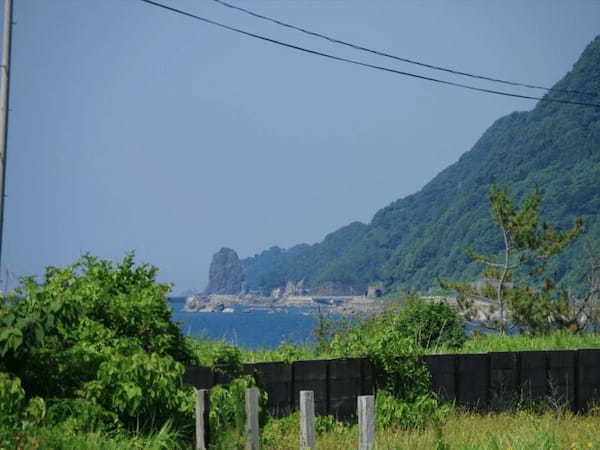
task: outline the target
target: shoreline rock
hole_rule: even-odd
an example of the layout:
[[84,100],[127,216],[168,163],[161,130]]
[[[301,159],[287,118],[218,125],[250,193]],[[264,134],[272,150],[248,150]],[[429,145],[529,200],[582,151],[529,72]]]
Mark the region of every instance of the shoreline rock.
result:
[[252,312],[253,309],[266,310],[272,313],[287,313],[290,307],[308,308],[307,314],[315,315],[320,314],[338,314],[346,316],[371,314],[380,311],[384,302],[364,296],[325,296],[291,295],[277,298],[249,294],[235,295],[194,295],[187,297],[182,312],[198,313],[234,312],[236,307],[243,308],[243,312]]

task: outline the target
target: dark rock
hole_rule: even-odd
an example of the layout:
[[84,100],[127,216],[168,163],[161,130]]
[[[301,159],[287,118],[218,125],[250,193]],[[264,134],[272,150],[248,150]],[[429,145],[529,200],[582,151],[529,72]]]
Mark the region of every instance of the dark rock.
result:
[[244,279],[243,269],[238,256],[234,250],[227,248],[221,248],[213,257],[209,271],[209,282],[204,295],[214,294],[231,295],[237,295],[241,292]]

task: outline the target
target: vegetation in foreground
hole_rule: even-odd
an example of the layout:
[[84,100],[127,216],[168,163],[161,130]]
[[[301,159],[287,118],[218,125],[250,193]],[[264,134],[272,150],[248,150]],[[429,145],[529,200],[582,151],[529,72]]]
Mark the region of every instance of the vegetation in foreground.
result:
[[[396,427],[378,428],[376,432],[376,442],[378,450],[425,449],[447,450],[451,449],[472,450],[533,450],[594,449],[600,448],[600,436],[597,431],[600,424],[600,418],[594,415],[576,416],[569,413],[548,412],[543,414],[521,411],[514,413],[504,413],[484,415],[464,413],[457,413],[447,416],[444,421],[423,427],[407,429]],[[298,429],[298,415],[286,419],[272,422],[264,430],[263,443],[265,449],[290,450],[298,448],[299,434]],[[355,448],[358,441],[358,431],[356,426],[347,426],[337,423],[327,426],[321,425],[317,440],[318,450],[338,450],[342,448]]]
[[[38,282],[32,278],[24,278],[20,289],[0,303],[0,447],[13,448],[36,448],[37,441],[28,442],[29,436],[40,438],[39,446],[58,438],[53,429],[71,430],[75,433],[109,433],[116,447],[131,432],[137,436],[130,444],[142,447],[191,438],[193,419],[193,388],[182,383],[185,365],[197,363],[188,338],[184,337],[178,325],[172,322],[165,296],[171,286],[155,282],[156,268],[146,265],[135,265],[133,254],[127,254],[120,264],[99,260],[87,255],[74,264],[63,268],[48,267],[43,280]],[[55,448],[72,448],[58,443]],[[162,448],[174,448],[171,442]],[[82,435],[81,440],[93,439]]]
[[[515,335],[475,333],[465,339],[464,344],[460,347],[438,344],[423,350],[423,354],[452,354],[483,353],[513,351],[595,349],[600,348],[600,335],[595,333],[585,333],[573,334],[562,330],[545,335],[537,335],[519,334]],[[325,349],[320,349],[318,344],[309,344],[295,345],[291,343],[283,343],[275,348],[248,349],[232,345],[223,340],[213,340],[206,338],[201,338],[193,341],[193,349],[202,366],[212,366],[218,364],[234,364],[238,362],[248,363],[282,361],[289,361],[320,359],[327,359],[346,356],[339,352],[330,351],[324,344]],[[344,329],[347,325],[346,321],[328,320],[332,327],[338,326]],[[370,322],[370,327],[377,328],[379,317]]]
[[[508,249],[504,269],[487,274],[497,281],[496,301],[513,309],[512,321],[527,328],[521,337],[466,335],[465,322],[455,309],[444,302],[428,302],[411,295],[400,304],[392,304],[381,314],[364,320],[336,321],[321,317],[314,332],[316,344],[302,347],[286,344],[272,351],[248,352],[222,342],[191,341],[172,320],[165,296],[170,286],[155,282],[156,268],[135,264],[131,253],[118,265],[88,256],[65,268],[49,267],[41,284],[27,277],[13,297],[2,298],[0,310],[0,448],[183,448],[191,446],[194,405],[192,388],[182,382],[185,365],[239,365],[244,361],[348,357],[368,357],[382,375],[376,398],[377,425],[380,433],[379,448],[561,448],[568,442],[590,446],[600,445],[587,428],[598,421],[596,416],[576,417],[555,406],[552,412],[543,405],[530,405],[524,398],[516,413],[481,416],[463,414],[450,404],[445,404],[430,392],[429,373],[420,360],[425,353],[600,347],[600,336],[584,333],[589,325],[597,325],[600,269],[590,277],[591,295],[583,310],[546,281],[540,292],[529,286],[504,286],[510,275]],[[516,236],[512,249],[526,252],[516,256],[522,263],[532,250],[551,257],[559,253],[579,231],[579,226],[563,235],[541,225],[537,215],[538,197],[530,197],[521,211],[513,207],[505,191],[491,191],[492,208],[504,207],[507,219],[497,220],[504,233]],[[244,447],[244,391],[255,384],[253,377],[245,376],[211,390],[210,426],[215,449],[231,450]],[[262,419],[264,448],[297,447],[297,416],[274,420],[263,413]],[[343,448],[356,442],[356,429],[326,417],[317,419],[321,448]],[[501,308],[500,321],[487,317],[485,323],[506,331],[506,310]],[[477,295],[468,285],[448,285],[463,294]],[[565,326],[564,316],[573,318],[578,326]],[[484,263],[492,258],[480,257]]]

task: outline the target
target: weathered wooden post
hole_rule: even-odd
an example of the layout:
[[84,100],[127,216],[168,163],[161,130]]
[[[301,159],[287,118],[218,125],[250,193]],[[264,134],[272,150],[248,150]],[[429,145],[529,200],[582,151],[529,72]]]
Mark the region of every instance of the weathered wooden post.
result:
[[312,450],[316,449],[315,417],[314,391],[300,391],[300,450],[310,449]]
[[209,445],[209,410],[210,406],[209,397],[209,391],[205,389],[201,389],[196,391],[196,402],[195,406],[196,420],[196,450],[207,450]]
[[358,396],[358,413],[359,439],[359,443],[358,450],[373,450],[375,445],[375,421],[374,400],[374,396]]
[[259,390],[256,388],[250,388],[245,391],[246,430],[246,441],[245,450],[259,450],[260,446],[259,425]]

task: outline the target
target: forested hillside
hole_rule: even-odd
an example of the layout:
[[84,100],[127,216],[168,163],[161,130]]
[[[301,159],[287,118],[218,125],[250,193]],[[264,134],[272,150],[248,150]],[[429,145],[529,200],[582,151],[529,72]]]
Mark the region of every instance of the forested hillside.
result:
[[[500,235],[491,221],[487,196],[492,182],[509,188],[517,199],[537,188],[542,191],[542,215],[552,225],[561,228],[572,225],[576,216],[583,216],[587,231],[549,269],[558,279],[571,284],[578,283],[585,266],[581,250],[584,239],[600,239],[600,108],[545,102],[540,102],[532,111],[513,113],[498,120],[487,130],[470,151],[466,152],[457,162],[440,173],[419,192],[396,201],[376,213],[370,224],[353,223],[330,234],[320,243],[311,246],[303,244],[286,251],[275,247],[242,262],[246,272],[246,279],[250,288],[266,290],[293,281],[305,280],[305,285],[313,286],[325,282],[336,282],[356,286],[363,286],[380,279],[387,285],[422,289],[434,286],[437,277],[468,280],[475,278],[481,269],[466,256],[465,249],[469,247],[488,253],[501,249]],[[571,72],[555,85],[555,89],[578,91],[578,100],[600,103],[600,36],[589,44]],[[551,92],[548,97],[564,98],[566,94]]]
[[323,241],[313,245],[301,244],[286,250],[277,247],[273,247],[259,255],[242,260],[242,264],[245,270],[246,282],[250,288],[258,288],[266,292],[276,287],[284,286],[288,280],[295,281],[305,280],[308,286],[321,275],[330,262],[342,256],[349,248],[358,243],[368,229],[368,225],[358,222],[353,223],[327,235]]

